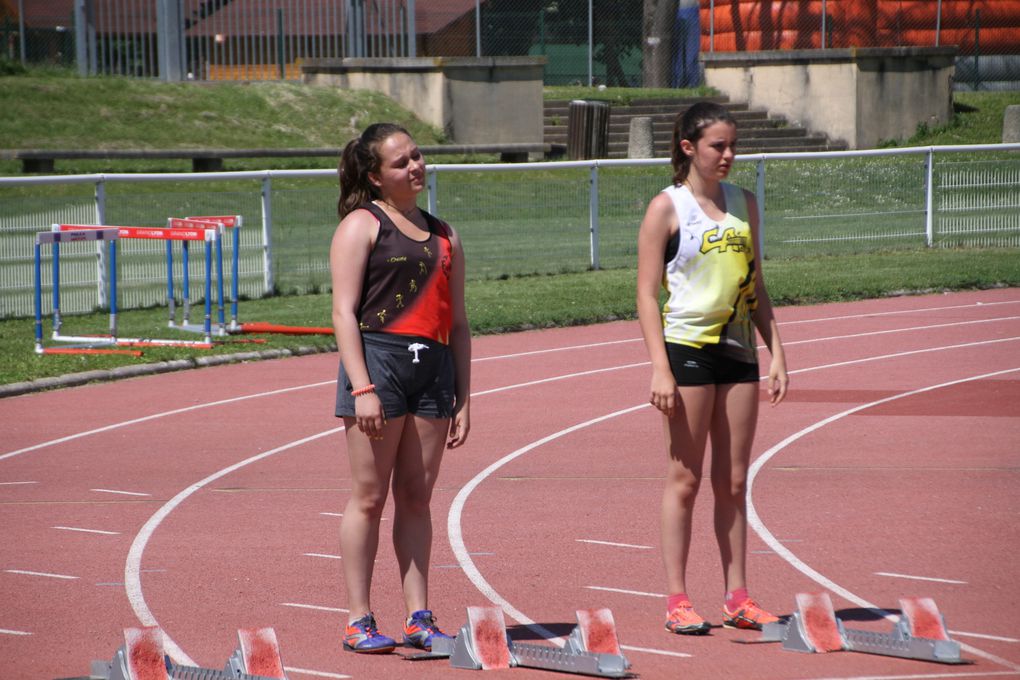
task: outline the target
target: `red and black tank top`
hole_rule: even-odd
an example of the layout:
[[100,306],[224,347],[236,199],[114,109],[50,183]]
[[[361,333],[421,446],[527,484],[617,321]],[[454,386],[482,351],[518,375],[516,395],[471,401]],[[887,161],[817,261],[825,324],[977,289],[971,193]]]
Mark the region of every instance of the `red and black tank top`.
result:
[[424,337],[448,345],[452,323],[449,283],[453,255],[448,224],[422,210],[430,235],[425,241],[416,241],[403,234],[383,210],[373,203],[366,203],[359,208],[370,211],[380,226],[375,245],[369,255],[358,313],[359,327],[363,331]]

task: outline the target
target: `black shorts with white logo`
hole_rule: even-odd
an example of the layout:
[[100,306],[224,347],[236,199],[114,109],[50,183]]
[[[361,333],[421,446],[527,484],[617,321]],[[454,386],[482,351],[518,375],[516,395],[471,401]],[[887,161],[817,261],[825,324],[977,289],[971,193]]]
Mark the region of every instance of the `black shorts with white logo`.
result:
[[[386,418],[396,418],[409,413],[428,418],[451,418],[455,399],[455,387],[453,358],[448,346],[431,339],[385,333],[362,333],[363,349],[370,380],[383,406]],[[353,387],[341,362],[338,375],[335,416],[355,416],[355,398],[350,394]]]
[[673,375],[678,385],[685,386],[716,384],[727,384],[759,381],[759,364],[738,361],[725,354],[718,346],[708,345],[702,348],[696,348],[672,342],[666,342],[667,353]]

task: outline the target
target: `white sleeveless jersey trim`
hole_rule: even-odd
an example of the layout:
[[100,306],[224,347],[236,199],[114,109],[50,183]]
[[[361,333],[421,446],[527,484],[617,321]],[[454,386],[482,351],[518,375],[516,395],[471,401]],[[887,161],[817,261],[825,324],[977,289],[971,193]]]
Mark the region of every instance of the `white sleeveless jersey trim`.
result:
[[756,307],[754,292],[756,275],[755,252],[746,199],[743,189],[728,183],[722,183],[727,213],[718,223],[705,213],[686,186],[672,186],[663,190],[672,200],[679,223],[679,245],[675,257],[665,265],[663,283],[668,295],[662,314],[665,341],[697,347],[716,344],[735,360],[750,362],[757,361],[756,345],[751,313]]

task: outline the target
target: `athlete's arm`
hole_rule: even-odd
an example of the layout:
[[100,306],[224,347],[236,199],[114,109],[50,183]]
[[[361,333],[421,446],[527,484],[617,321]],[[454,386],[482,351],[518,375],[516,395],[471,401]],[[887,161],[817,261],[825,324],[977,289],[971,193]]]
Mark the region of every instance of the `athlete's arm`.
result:
[[[332,288],[332,318],[336,342],[344,368],[355,390],[371,384],[363,351],[357,312],[362,292],[362,284],[369,257],[379,230],[379,223],[368,210],[355,210],[344,217],[335,231],[330,248],[330,261]],[[369,437],[381,436],[384,418],[381,402],[373,392],[356,397],[355,403],[357,426]]]
[[758,209],[755,196],[744,189],[747,206],[749,222],[752,230],[757,271],[755,290],[757,306],[751,318],[771,355],[767,387],[772,406],[778,405],[786,396],[789,384],[789,378],[786,367],[785,355],[769,295],[764,280],[764,274],[762,266],[762,248]]
[[455,448],[465,444],[470,428],[470,381],[471,359],[471,338],[465,303],[465,265],[463,249],[459,238],[454,230],[450,227],[451,253],[452,257],[449,287],[452,322],[450,345],[455,367],[455,390],[456,400],[447,444],[449,448]]
[[671,198],[665,193],[660,193],[650,201],[639,229],[638,240],[638,266],[636,296],[637,311],[644,342],[652,364],[652,375],[649,402],[668,417],[672,417],[675,411],[677,395],[677,386],[669,364],[664,340],[659,297],[664,269],[664,257],[669,240],[677,228],[677,217]]

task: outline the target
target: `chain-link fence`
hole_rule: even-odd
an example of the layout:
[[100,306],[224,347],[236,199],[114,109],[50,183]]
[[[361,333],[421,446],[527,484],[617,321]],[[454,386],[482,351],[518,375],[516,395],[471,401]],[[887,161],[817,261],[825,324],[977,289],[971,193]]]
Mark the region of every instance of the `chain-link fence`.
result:
[[956,82],[959,89],[1020,89],[1020,0],[53,0],[24,0],[0,4],[0,54],[13,62],[74,64],[83,72],[167,77],[168,64],[178,64],[176,77],[203,79],[270,79],[299,77],[301,60],[313,57],[475,56],[546,56],[546,84],[683,87],[700,84],[700,53],[864,47],[958,47]]
[[[756,192],[764,217],[763,252],[770,259],[845,257],[864,252],[917,251],[927,248],[1015,248],[1020,246],[1020,144],[749,156],[738,156],[730,180]],[[274,291],[288,294],[326,291],[330,287],[328,248],[335,226],[336,174],[330,170],[223,173],[215,183],[198,175],[92,175],[40,178],[0,178],[0,319],[32,314],[32,244],[35,234],[57,223],[96,223],[153,227],[165,225],[167,217],[200,214],[241,215],[238,283],[242,297],[257,297]],[[647,202],[671,180],[668,159],[622,160],[547,163],[429,166],[429,190],[421,203],[457,227],[465,248],[470,280],[636,267],[637,228]],[[160,242],[124,242],[118,281],[121,308],[162,304],[166,295],[166,270]],[[68,262],[93,263],[92,275],[84,268],[66,278],[66,312],[89,311],[96,300],[95,246],[88,244],[70,251]],[[199,262],[192,270],[192,304],[199,305],[204,268]]]

